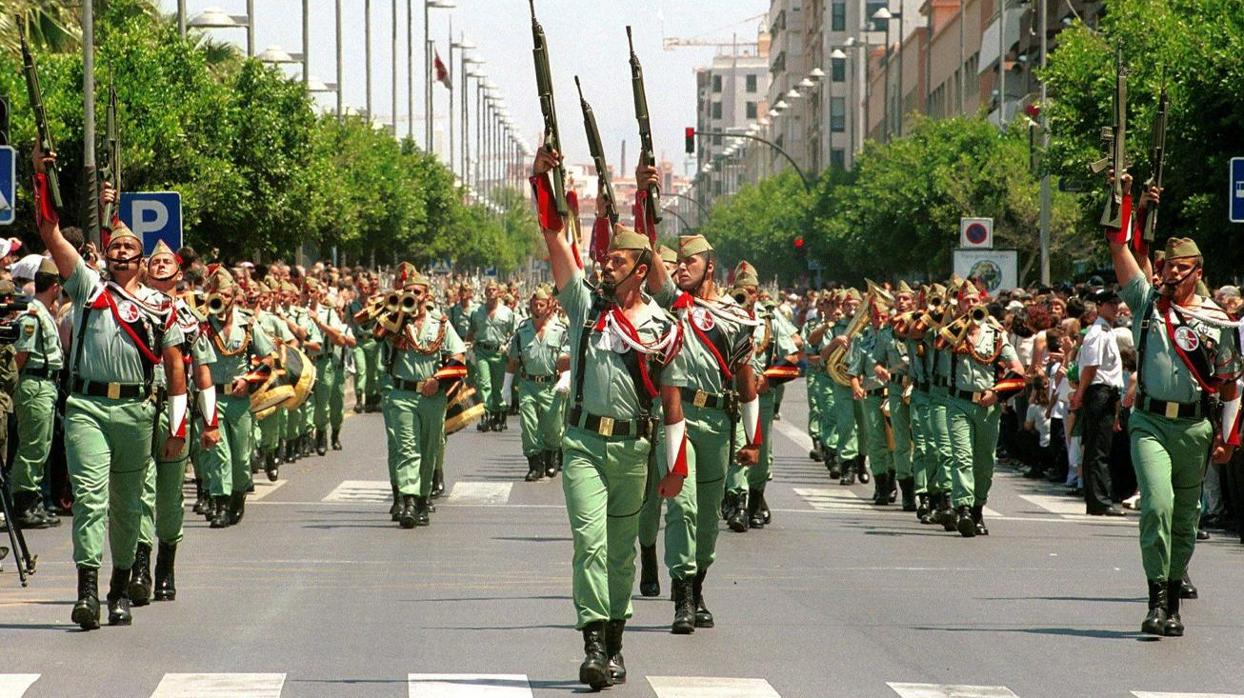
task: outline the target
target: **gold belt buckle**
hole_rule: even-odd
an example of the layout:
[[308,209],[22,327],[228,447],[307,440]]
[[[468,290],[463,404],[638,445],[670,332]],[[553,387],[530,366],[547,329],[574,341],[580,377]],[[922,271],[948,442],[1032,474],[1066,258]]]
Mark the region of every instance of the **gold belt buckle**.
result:
[[977,391],[972,393],[972,402],[978,404],[979,404],[983,396],[982,392]]
[[114,400],[120,398],[120,393],[121,385],[118,383],[107,383],[107,397]]
[[598,429],[598,433],[603,436],[609,437],[613,435],[615,419],[608,417],[601,417]]
[[692,401],[694,406],[698,408],[702,408],[707,404],[708,394],[701,390],[697,390]]
[[1179,404],[1174,402],[1167,402],[1165,409],[1165,417],[1169,419],[1177,419],[1179,415]]

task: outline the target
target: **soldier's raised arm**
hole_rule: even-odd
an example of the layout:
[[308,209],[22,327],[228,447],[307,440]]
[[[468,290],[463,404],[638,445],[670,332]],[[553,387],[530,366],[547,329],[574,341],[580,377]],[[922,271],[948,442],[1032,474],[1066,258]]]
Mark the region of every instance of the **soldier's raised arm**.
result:
[[35,212],[40,235],[44,244],[56,265],[61,278],[68,278],[72,273],[81,259],[80,253],[64,238],[59,226],[59,215],[52,203],[47,188],[47,168],[55,168],[56,153],[43,153],[37,138],[32,157],[35,172],[34,183]]

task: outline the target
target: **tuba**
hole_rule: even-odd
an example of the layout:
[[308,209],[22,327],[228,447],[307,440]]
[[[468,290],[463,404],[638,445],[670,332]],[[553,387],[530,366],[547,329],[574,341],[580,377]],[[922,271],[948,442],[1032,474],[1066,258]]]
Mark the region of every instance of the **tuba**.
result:
[[835,382],[844,387],[849,387],[851,383],[846,367],[846,359],[851,341],[869,324],[874,303],[886,308],[892,306],[894,300],[892,295],[870,280],[866,280],[867,288],[866,296],[848,326],[843,336],[847,338],[847,343],[831,350],[826,360],[826,370]]

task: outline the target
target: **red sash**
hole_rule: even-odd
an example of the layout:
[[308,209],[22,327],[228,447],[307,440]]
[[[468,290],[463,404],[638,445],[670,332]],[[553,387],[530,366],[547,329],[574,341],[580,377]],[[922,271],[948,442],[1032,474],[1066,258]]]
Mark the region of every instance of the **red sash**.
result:
[[[143,311],[139,310],[139,315],[132,323],[125,320],[120,316],[118,306],[109,289],[105,285],[91,306],[95,310],[106,308],[110,311],[115,322],[131,339],[142,356],[152,366],[162,363],[162,355],[157,353],[149,346],[150,342],[143,339],[139,333],[148,334],[146,325],[141,324]],[[137,301],[129,301],[137,306]]]
[[[593,328],[597,332],[604,331],[606,315],[612,316],[618,325],[629,338],[637,344],[645,344],[636,329],[625,315],[616,305],[610,304],[609,308],[600,314]],[[659,391],[652,382],[648,366],[648,357],[632,349],[628,350],[636,353],[639,372],[644,389],[648,395],[649,399],[657,398]]]
[[[1214,374],[1207,351],[1206,340],[1189,325],[1185,324],[1178,315],[1178,311],[1173,309],[1169,300],[1162,297],[1157,304],[1162,317],[1167,336],[1176,353],[1202,389],[1208,393],[1213,393],[1217,391],[1220,381]],[[1196,340],[1195,347],[1186,350],[1177,339],[1177,333],[1187,337],[1189,332]]]
[[[723,348],[718,346],[714,338],[719,341],[724,341],[723,333],[715,326],[707,332],[701,329],[690,316],[690,310],[696,306],[693,296],[688,293],[682,293],[673,305],[673,309],[686,311],[686,322],[692,329],[694,334],[709,351],[714,358],[725,382],[733,380],[734,375],[725,358]],[[709,336],[708,332],[713,332],[713,337]]]

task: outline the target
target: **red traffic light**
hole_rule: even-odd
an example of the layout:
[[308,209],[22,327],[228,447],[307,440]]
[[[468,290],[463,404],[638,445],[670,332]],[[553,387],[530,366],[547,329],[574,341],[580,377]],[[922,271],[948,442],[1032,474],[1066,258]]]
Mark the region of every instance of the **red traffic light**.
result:
[[693,154],[695,150],[695,127],[685,127],[685,152],[688,154]]
[[805,239],[801,236],[794,239],[794,246],[796,250],[802,250],[805,246]]

